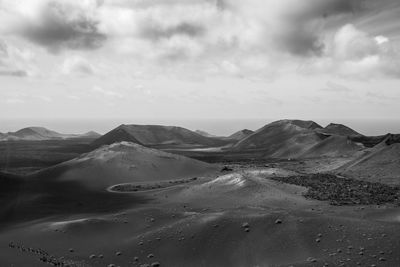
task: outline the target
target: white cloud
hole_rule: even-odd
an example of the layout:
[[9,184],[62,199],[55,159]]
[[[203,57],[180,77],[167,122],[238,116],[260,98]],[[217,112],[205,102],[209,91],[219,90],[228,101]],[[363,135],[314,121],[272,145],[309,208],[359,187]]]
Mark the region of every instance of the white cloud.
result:
[[5,101],[6,104],[24,104],[25,102],[25,100],[21,98],[13,97],[11,98],[7,98]]
[[[363,0],[310,0],[306,1],[290,0],[273,1],[257,0],[240,1],[232,0],[153,0],[149,1],[133,0],[104,1],[100,0],[35,0],[29,1],[1,0],[0,5],[0,33],[21,37],[52,52],[61,53],[65,50],[93,50],[100,49],[112,61],[121,55],[115,55],[115,51],[157,74],[163,69],[167,69],[171,72],[194,72],[205,77],[209,72],[240,77],[270,78],[281,71],[292,70],[309,59],[313,60],[312,68],[307,71],[323,70],[344,76],[356,75],[360,77],[375,72],[380,75],[398,76],[397,63],[390,57],[396,56],[390,38],[381,34],[372,35],[352,24],[343,25],[347,21],[364,13],[367,8],[377,8],[373,5],[366,5],[362,8]],[[93,74],[94,68],[83,56],[66,58],[62,68],[64,73]],[[24,72],[2,72],[17,75]]]
[[44,102],[49,103],[53,101],[54,100],[50,97],[43,95],[39,95],[41,96],[36,96],[36,98]]
[[0,76],[9,76],[24,77],[32,75],[34,72],[33,62],[34,56],[30,50],[26,49],[21,49],[17,47],[13,46],[6,42],[0,39]]
[[338,29],[332,38],[326,38],[325,43],[326,49],[321,57],[314,60],[301,71],[311,74],[316,72],[332,74],[347,78],[356,79],[368,79],[389,77],[394,78],[400,78],[400,52],[392,42],[386,36],[374,36],[366,32],[359,29],[354,24],[346,24]]
[[117,92],[109,90],[106,90],[99,86],[94,86],[92,89],[93,92],[101,95],[106,97],[115,98],[123,98],[123,95]]
[[62,71],[63,73],[68,75],[68,74],[89,75],[94,74],[95,71],[93,66],[84,58],[80,56],[73,56],[65,59],[62,66]]

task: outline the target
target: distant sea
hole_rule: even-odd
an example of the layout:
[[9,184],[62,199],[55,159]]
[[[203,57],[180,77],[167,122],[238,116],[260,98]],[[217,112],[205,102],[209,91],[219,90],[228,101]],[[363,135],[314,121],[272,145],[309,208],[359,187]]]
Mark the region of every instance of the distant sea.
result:
[[[4,132],[15,131],[25,127],[34,126],[41,126],[62,133],[84,133],[92,130],[97,132],[103,134],[122,124],[154,124],[185,127],[191,130],[202,130],[214,135],[222,136],[226,136],[242,129],[256,130],[269,123],[278,119],[242,119],[195,119],[191,120],[187,119],[136,119],[128,119],[123,119],[0,119],[0,132]],[[400,133],[400,119],[311,119],[324,127],[331,122],[343,124],[365,135],[382,135],[388,133]]]

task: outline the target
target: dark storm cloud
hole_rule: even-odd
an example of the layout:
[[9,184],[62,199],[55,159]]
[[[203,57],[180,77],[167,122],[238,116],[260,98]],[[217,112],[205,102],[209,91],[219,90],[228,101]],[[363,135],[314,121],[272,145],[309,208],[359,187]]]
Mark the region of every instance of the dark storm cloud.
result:
[[195,37],[200,36],[205,33],[205,29],[201,25],[197,25],[186,22],[183,22],[175,26],[167,27],[162,27],[162,25],[158,25],[154,23],[150,23],[143,27],[141,31],[141,36],[146,39],[149,39],[153,41],[156,41],[163,38],[169,38],[175,35],[185,35],[191,37]]
[[106,36],[98,31],[98,22],[86,14],[85,11],[74,10],[73,7],[67,5],[60,2],[49,2],[42,11],[41,20],[33,23],[27,23],[22,30],[22,36],[37,44],[47,47],[50,51],[55,52],[65,48],[72,49],[95,49],[101,47],[106,38]]
[[321,28],[326,20],[333,16],[348,14],[353,14],[359,11],[363,8],[364,0],[326,0],[322,1],[318,0],[313,0],[305,3],[303,7],[297,10],[292,11],[288,11],[284,18],[287,22],[288,26],[277,39],[279,45],[290,53],[299,56],[321,55],[324,48],[320,35],[322,34]]

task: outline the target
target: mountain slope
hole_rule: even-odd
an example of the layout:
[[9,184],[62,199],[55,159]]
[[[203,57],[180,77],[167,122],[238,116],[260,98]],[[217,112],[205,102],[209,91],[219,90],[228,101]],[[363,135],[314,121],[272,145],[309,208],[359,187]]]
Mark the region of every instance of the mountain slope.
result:
[[289,120],[281,120],[268,124],[249,136],[240,141],[236,145],[232,146],[234,150],[265,150],[265,157],[295,157],[300,155],[310,148],[322,140],[314,130],[322,127],[311,121]]
[[152,125],[121,125],[93,142],[93,145],[97,147],[102,145],[106,145],[122,141],[127,141],[132,142],[146,146],[179,145],[183,146],[187,145],[196,146],[217,146],[226,144],[226,141],[215,138],[206,137],[182,127]]
[[359,144],[352,141],[345,136],[333,135],[323,140],[309,149],[303,154],[301,155],[303,158],[324,157],[334,157],[349,156],[353,155],[363,149],[365,147],[361,144]]
[[0,134],[0,141],[33,141],[56,140],[60,139],[83,138],[97,138],[101,136],[101,135],[95,132],[91,131],[87,133],[83,134],[62,134],[55,131],[50,130],[43,127],[27,127],[14,132],[9,132],[5,134]]
[[49,130],[43,127],[28,127],[19,130],[15,132],[11,132],[7,134],[9,136],[6,138],[13,140],[33,140],[37,141],[42,140],[56,139],[60,139],[63,138],[63,135],[57,132]]
[[199,134],[205,137],[218,137],[207,132],[200,130],[196,130],[195,133]]
[[204,174],[210,171],[216,170],[215,166],[196,160],[148,148],[137,144],[124,142],[107,145],[74,159],[40,172],[36,176],[41,180],[49,179],[64,182],[76,182],[83,185],[87,188],[94,190],[103,190],[112,185],[123,183],[157,181],[193,177]]
[[339,124],[331,123],[322,129],[317,129],[318,132],[330,135],[353,136],[360,136],[361,134],[350,128],[342,124]]
[[244,130],[241,130],[229,136],[228,138],[235,140],[239,140],[238,141],[243,139],[254,133],[255,132],[247,129],[242,129]]
[[101,137],[101,134],[98,133],[94,131],[90,131],[83,134],[77,136],[79,137],[86,138],[97,138]]
[[370,151],[338,169],[339,172],[347,176],[373,182],[380,182],[393,185],[400,185],[400,143],[387,144],[385,139],[383,142],[370,149]]

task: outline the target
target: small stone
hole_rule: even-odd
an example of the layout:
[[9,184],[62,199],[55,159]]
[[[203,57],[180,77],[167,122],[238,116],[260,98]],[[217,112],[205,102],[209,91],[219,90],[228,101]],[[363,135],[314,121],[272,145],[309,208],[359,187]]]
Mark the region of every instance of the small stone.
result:
[[136,262],[140,261],[139,260],[139,257],[136,256],[136,258],[135,256],[133,260]]
[[314,258],[310,257],[306,259],[308,260],[306,261],[311,262],[316,262],[318,261]]
[[71,248],[70,247],[69,252],[73,253],[71,252],[74,252],[74,250],[75,249]]
[[95,259],[96,257],[97,256],[93,254],[88,257],[91,259]]
[[282,220],[281,219],[277,219],[275,222],[275,224],[282,224]]
[[153,262],[151,265],[151,267],[160,267],[160,263],[158,262]]
[[153,258],[155,256],[152,254],[148,254],[147,258]]
[[122,254],[123,253],[119,251],[114,254],[117,256],[121,256]]

